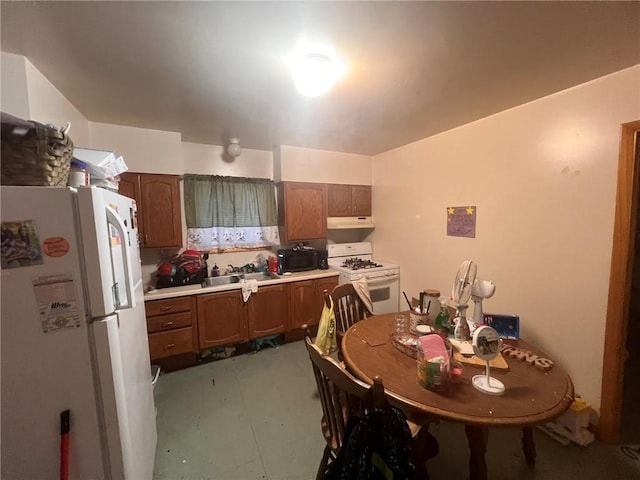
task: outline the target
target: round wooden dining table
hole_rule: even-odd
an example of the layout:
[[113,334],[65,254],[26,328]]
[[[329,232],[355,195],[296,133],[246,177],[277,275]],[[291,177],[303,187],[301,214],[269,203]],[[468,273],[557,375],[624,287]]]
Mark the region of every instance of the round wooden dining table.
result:
[[[573,385],[569,377],[556,362],[549,371],[543,371],[528,363],[505,355],[508,371],[491,370],[491,376],[500,380],[506,388],[502,396],[488,395],[475,389],[471,382],[472,376],[484,373],[484,367],[464,364],[460,382],[449,385],[446,391],[439,393],[427,389],[418,384],[416,359],[394,347],[391,337],[395,330],[395,313],[372,316],[355,323],[345,334],[342,340],[341,349],[346,367],[361,380],[372,385],[374,376],[380,376],[383,380],[385,389],[401,397],[418,412],[442,419],[464,423],[470,454],[469,460],[470,476],[471,480],[487,480],[487,470],[485,458],[489,427],[502,426],[515,426],[523,428],[522,444],[527,464],[535,464],[535,449],[532,427],[551,421],[566,411],[574,399]],[[504,346],[510,346],[536,354],[540,357],[549,358],[543,352],[521,339],[517,340],[503,339]]]

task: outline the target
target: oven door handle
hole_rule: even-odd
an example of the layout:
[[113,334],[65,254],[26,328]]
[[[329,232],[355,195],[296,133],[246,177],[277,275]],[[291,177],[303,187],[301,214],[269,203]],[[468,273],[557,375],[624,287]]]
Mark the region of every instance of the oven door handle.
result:
[[394,281],[399,279],[399,274],[395,274],[393,275],[381,277],[376,277],[372,279],[367,278],[369,286],[370,285],[377,285]]

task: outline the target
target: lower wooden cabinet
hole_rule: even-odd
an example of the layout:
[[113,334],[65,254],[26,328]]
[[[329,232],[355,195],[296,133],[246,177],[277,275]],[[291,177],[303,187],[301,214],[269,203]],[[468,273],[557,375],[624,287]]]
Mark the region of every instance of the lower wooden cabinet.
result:
[[247,303],[248,309],[248,320],[249,330],[248,335],[249,339],[257,338],[278,333],[284,333],[287,327],[288,309],[287,284],[281,284],[261,287],[260,287],[257,292],[252,294]]
[[331,292],[338,283],[338,277],[330,277],[326,278],[293,282],[289,284],[289,318],[290,320],[289,329],[299,329],[305,324],[310,326],[315,325],[319,322],[323,307],[324,290]]
[[145,303],[145,311],[146,315],[150,357],[152,361],[166,357],[190,352],[194,353],[198,350],[197,336],[195,328],[195,297],[178,297],[169,299],[150,301]]
[[248,340],[247,310],[242,299],[242,293],[239,289],[230,291],[197,295],[198,330],[199,336],[199,348],[204,349],[244,342]]
[[152,360],[191,352],[195,353],[214,347],[234,345],[265,336],[299,330],[303,324],[316,325],[319,321],[323,306],[323,292],[332,290],[338,283],[338,276],[325,278],[262,286],[244,302],[241,289],[180,297],[170,299],[149,301],[145,303],[149,336],[149,347]]
[[260,287],[256,293],[252,293],[247,302],[243,302],[241,290],[206,294],[197,296],[197,301],[199,336],[199,348],[204,349],[243,342],[253,339],[277,333],[282,333],[286,330],[288,313],[287,292],[287,284]]

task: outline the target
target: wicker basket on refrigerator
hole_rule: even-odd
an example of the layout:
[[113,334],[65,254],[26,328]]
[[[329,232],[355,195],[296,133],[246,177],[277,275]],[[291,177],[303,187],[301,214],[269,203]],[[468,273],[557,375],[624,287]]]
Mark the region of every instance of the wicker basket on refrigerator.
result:
[[2,112],[1,117],[1,185],[57,186],[66,186],[68,181],[70,165],[73,153],[73,142],[67,134],[69,125],[61,129],[57,129],[51,125],[46,125],[33,121],[26,121]]

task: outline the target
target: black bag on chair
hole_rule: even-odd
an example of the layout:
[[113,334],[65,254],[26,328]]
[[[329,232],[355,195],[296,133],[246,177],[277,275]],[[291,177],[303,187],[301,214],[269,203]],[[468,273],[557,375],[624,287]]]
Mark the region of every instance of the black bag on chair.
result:
[[324,477],[328,480],[411,480],[414,476],[414,466],[411,460],[412,438],[407,424],[405,415],[397,408],[390,406],[380,409],[368,409],[359,417],[350,417],[345,428],[345,441],[336,459],[329,467]]

